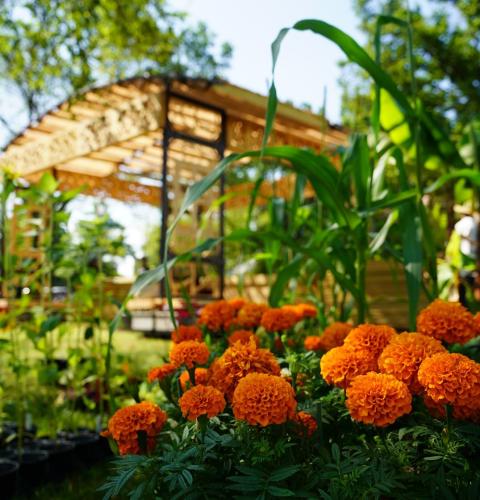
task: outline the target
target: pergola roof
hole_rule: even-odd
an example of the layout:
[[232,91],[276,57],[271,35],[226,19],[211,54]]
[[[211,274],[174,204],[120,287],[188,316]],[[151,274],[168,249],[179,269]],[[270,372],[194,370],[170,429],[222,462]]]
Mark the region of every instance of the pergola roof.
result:
[[[225,127],[225,154],[259,148],[262,139],[267,98],[234,85],[200,80],[168,80],[169,96],[167,117],[166,94],[167,80],[160,77],[130,79],[90,90],[48,112],[35,124],[31,124],[7,146],[0,162],[9,166],[25,179],[35,179],[44,171],[54,171],[59,181],[66,187],[86,185],[88,194],[108,196],[126,201],[138,201],[159,205],[163,151],[163,132],[167,118],[178,134],[169,142],[168,167],[177,191],[182,191],[195,180],[206,174],[219,159],[217,152],[206,145],[219,140],[222,126]],[[343,131],[329,125],[321,116],[280,103],[270,143],[309,147],[319,152],[332,150],[345,142],[346,136]],[[196,144],[182,138],[182,134],[199,138]]]

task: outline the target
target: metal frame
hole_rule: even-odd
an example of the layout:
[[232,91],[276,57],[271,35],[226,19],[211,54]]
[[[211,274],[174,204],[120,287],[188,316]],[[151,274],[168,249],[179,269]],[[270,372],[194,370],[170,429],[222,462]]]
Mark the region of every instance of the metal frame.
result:
[[[171,91],[170,84],[167,80],[164,91],[164,110],[165,115],[162,145],[163,150],[162,161],[162,171],[161,178],[162,182],[161,197],[160,262],[162,262],[165,250],[168,226],[169,207],[168,190],[168,150],[172,139],[178,139],[211,148],[216,151],[220,160],[224,158],[226,144],[227,116],[225,110],[193,98]],[[207,140],[200,137],[188,134],[175,130],[169,119],[169,105],[172,97],[219,114],[221,118],[221,129],[219,137],[213,141]],[[201,258],[201,262],[216,266],[219,278],[220,299],[224,295],[225,267],[225,249],[223,239],[225,232],[225,209],[223,201],[219,208],[219,230],[221,239],[219,255]],[[220,179],[220,196],[223,197],[225,193],[225,177],[223,173]],[[160,284],[160,296],[165,297],[165,285],[163,280]]]

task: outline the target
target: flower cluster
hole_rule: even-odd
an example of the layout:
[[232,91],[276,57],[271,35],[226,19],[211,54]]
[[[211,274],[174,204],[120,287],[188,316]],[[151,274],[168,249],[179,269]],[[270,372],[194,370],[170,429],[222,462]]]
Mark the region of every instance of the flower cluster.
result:
[[240,380],[250,373],[263,373],[276,375],[280,375],[280,367],[274,355],[266,349],[258,349],[255,342],[252,338],[248,344],[236,343],[232,346],[226,349],[222,356],[215,361],[210,368],[211,373],[210,375],[209,384],[217,388],[231,401],[236,387]]
[[152,451],[155,447],[155,439],[163,427],[167,419],[167,414],[157,406],[150,402],[142,402],[137,404],[120,409],[113,415],[108,424],[108,430],[102,433],[103,436],[112,438],[116,441],[120,455],[133,454],[138,454],[142,452],[139,441],[138,435],[139,431],[145,433],[146,437],[147,450]]
[[[463,343],[472,338],[478,330],[473,316],[460,304],[436,300],[420,313],[417,319],[417,325],[420,332],[397,334],[394,329],[386,325],[360,325],[347,334],[342,346],[332,348],[321,357],[320,364],[321,373],[326,382],[345,389],[347,397],[347,406],[353,419],[378,426],[383,426],[394,422],[397,418],[411,410],[412,395],[422,396],[427,407],[437,416],[446,416],[445,405],[453,406],[453,416],[458,419],[480,421],[480,364],[463,355],[449,353],[440,341]],[[306,337],[304,348],[317,351],[326,350],[315,337]]]
[[413,394],[420,394],[423,389],[418,380],[417,375],[420,365],[424,359],[438,353],[447,352],[439,340],[419,333],[402,333],[394,337],[390,343],[385,347],[378,360],[379,369],[383,373],[394,375],[399,380],[405,382]]
[[[149,382],[159,381],[171,408],[178,406],[185,420],[198,421],[197,428],[204,429],[211,417],[233,418],[259,428],[291,422],[283,430],[298,438],[311,438],[317,430],[317,421],[311,413],[297,410],[296,390],[303,405],[313,393],[317,376],[308,363],[318,354],[321,374],[326,383],[344,390],[346,406],[353,421],[384,428],[411,412],[413,396],[422,398],[430,412],[439,417],[446,417],[447,407],[452,407],[454,418],[480,423],[480,364],[462,354],[450,353],[442,343],[464,343],[480,332],[480,317],[474,317],[461,305],[437,300],[421,312],[417,318],[418,332],[399,334],[389,325],[362,324],[355,327],[347,323],[335,322],[318,335],[305,335],[316,328],[316,308],[308,304],[301,304],[271,308],[237,299],[218,301],[204,307],[200,314],[199,324],[210,333],[221,333],[225,336],[208,335],[205,343],[199,326],[179,326],[172,334],[170,362],[151,369],[146,377]],[[120,410],[110,419],[106,435],[116,440],[120,454],[140,453],[154,448],[156,438],[167,420],[167,414],[152,403],[144,402]],[[295,351],[281,360],[261,345],[275,345],[279,351],[283,350],[283,342],[294,350],[303,340],[305,350],[317,352],[302,359]],[[216,357],[210,360],[210,348]],[[140,449],[145,443],[147,450]]]

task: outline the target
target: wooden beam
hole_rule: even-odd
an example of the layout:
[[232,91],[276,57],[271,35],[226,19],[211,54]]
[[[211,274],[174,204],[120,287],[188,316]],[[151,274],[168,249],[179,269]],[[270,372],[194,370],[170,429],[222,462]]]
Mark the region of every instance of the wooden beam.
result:
[[0,164],[12,166],[20,175],[27,175],[31,173],[61,164],[122,141],[126,141],[141,134],[156,130],[162,126],[164,121],[164,111],[162,105],[162,96],[158,94],[146,94],[115,108],[106,110],[102,116],[85,122],[79,122],[75,129],[67,130],[52,134],[46,134],[44,138],[33,141],[14,151],[6,153],[0,160]]

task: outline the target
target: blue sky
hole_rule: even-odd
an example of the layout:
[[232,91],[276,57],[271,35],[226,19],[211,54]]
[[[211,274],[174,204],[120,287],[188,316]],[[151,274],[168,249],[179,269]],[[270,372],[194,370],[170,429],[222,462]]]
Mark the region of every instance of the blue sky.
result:
[[[353,10],[351,0],[243,0],[239,1],[227,0],[175,0],[170,3],[176,8],[187,12],[192,21],[204,21],[217,36],[219,41],[228,41],[233,45],[234,51],[230,69],[225,73],[230,82],[257,92],[265,94],[271,71],[271,61],[270,46],[281,28],[293,25],[298,20],[309,18],[320,19],[335,25],[361,42],[366,39],[357,28],[358,21]],[[292,100],[295,104],[310,103],[316,111],[322,106],[324,86],[327,90],[327,117],[334,122],[338,122],[340,117],[340,103],[341,93],[337,81],[340,75],[338,62],[344,58],[342,52],[331,42],[309,33],[290,32],[283,43],[276,73],[276,80],[279,97],[283,100]]]

